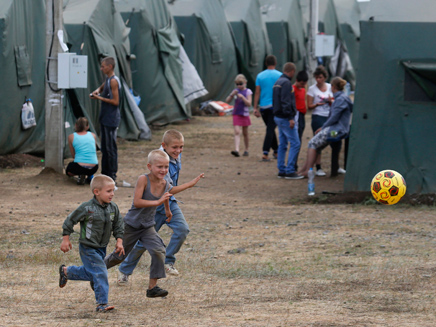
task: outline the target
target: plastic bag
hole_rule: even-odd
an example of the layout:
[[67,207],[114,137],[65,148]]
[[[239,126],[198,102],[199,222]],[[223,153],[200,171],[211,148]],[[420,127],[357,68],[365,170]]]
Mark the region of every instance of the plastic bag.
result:
[[21,112],[22,128],[24,129],[28,129],[34,126],[36,126],[36,122],[33,105],[31,99],[25,99],[25,101],[23,104]]

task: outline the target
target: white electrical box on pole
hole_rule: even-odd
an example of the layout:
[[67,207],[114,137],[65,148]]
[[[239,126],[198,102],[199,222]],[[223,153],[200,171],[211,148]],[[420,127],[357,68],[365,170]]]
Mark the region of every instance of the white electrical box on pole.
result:
[[57,31],[63,30],[62,16],[63,4],[63,0],[46,0],[46,50],[45,107],[45,168],[51,168],[59,173],[63,173],[63,159],[64,137],[64,123],[62,97],[62,90],[58,88],[57,80],[58,62],[58,53],[62,51],[61,45],[57,36]]

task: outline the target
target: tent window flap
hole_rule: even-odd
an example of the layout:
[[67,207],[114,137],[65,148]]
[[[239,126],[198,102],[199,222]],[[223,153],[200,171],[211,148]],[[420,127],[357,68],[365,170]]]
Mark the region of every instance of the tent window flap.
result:
[[21,87],[24,86],[32,85],[31,74],[31,64],[29,55],[27,49],[26,45],[22,45],[18,46],[15,46],[14,50],[15,56],[17,76],[18,85]]
[[428,62],[421,62],[403,61],[402,63],[405,68],[404,99],[405,101],[434,102],[436,101],[436,61]]

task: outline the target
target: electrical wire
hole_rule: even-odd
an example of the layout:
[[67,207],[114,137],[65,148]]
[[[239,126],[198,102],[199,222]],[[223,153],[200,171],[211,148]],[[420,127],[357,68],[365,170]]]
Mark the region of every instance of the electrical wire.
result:
[[52,87],[51,84],[49,77],[49,68],[51,57],[54,40],[55,34],[54,9],[54,1],[56,0],[52,0],[52,38],[51,42],[48,56],[47,60],[46,75],[48,85],[53,92],[59,92],[63,90],[61,89],[57,89]]

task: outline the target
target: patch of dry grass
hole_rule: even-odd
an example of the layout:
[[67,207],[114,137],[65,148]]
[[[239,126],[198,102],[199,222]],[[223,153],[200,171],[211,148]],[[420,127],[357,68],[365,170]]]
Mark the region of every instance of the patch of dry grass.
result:
[[[174,126],[184,133],[186,142],[181,183],[204,171],[207,178],[177,198],[184,202],[181,207],[190,225],[191,232],[177,257],[176,267],[183,275],[162,280],[158,284],[171,292],[166,299],[147,299],[145,293],[148,283],[149,256],[145,254],[126,288],[115,285],[117,269],[109,270],[110,300],[117,308],[115,313],[99,314],[94,312],[94,296],[88,283],[70,281],[64,289],[58,288],[58,268],[60,264],[80,264],[76,234],[72,235],[73,250],[64,255],[59,249],[62,223],[68,213],[92,195],[88,187],[81,188],[65,178],[38,175],[39,167],[0,171],[0,222],[0,326],[277,326],[434,326],[436,311],[435,301],[436,261],[434,228],[436,221],[433,207],[362,205],[325,205],[303,202],[307,181],[277,181],[275,163],[260,163],[255,155],[238,160],[230,156],[232,137],[230,118],[201,118]],[[157,146],[164,130],[157,130],[153,142],[124,142],[120,148],[120,179],[134,183],[138,175],[144,172],[146,154]],[[124,214],[131,205],[133,188],[119,188],[114,199]],[[251,127],[253,146],[260,148],[263,127],[258,120]],[[320,180],[316,186],[332,189],[340,187],[340,181],[333,179]],[[165,226],[160,233],[167,244],[172,233]],[[107,251],[115,247],[112,240]]]

